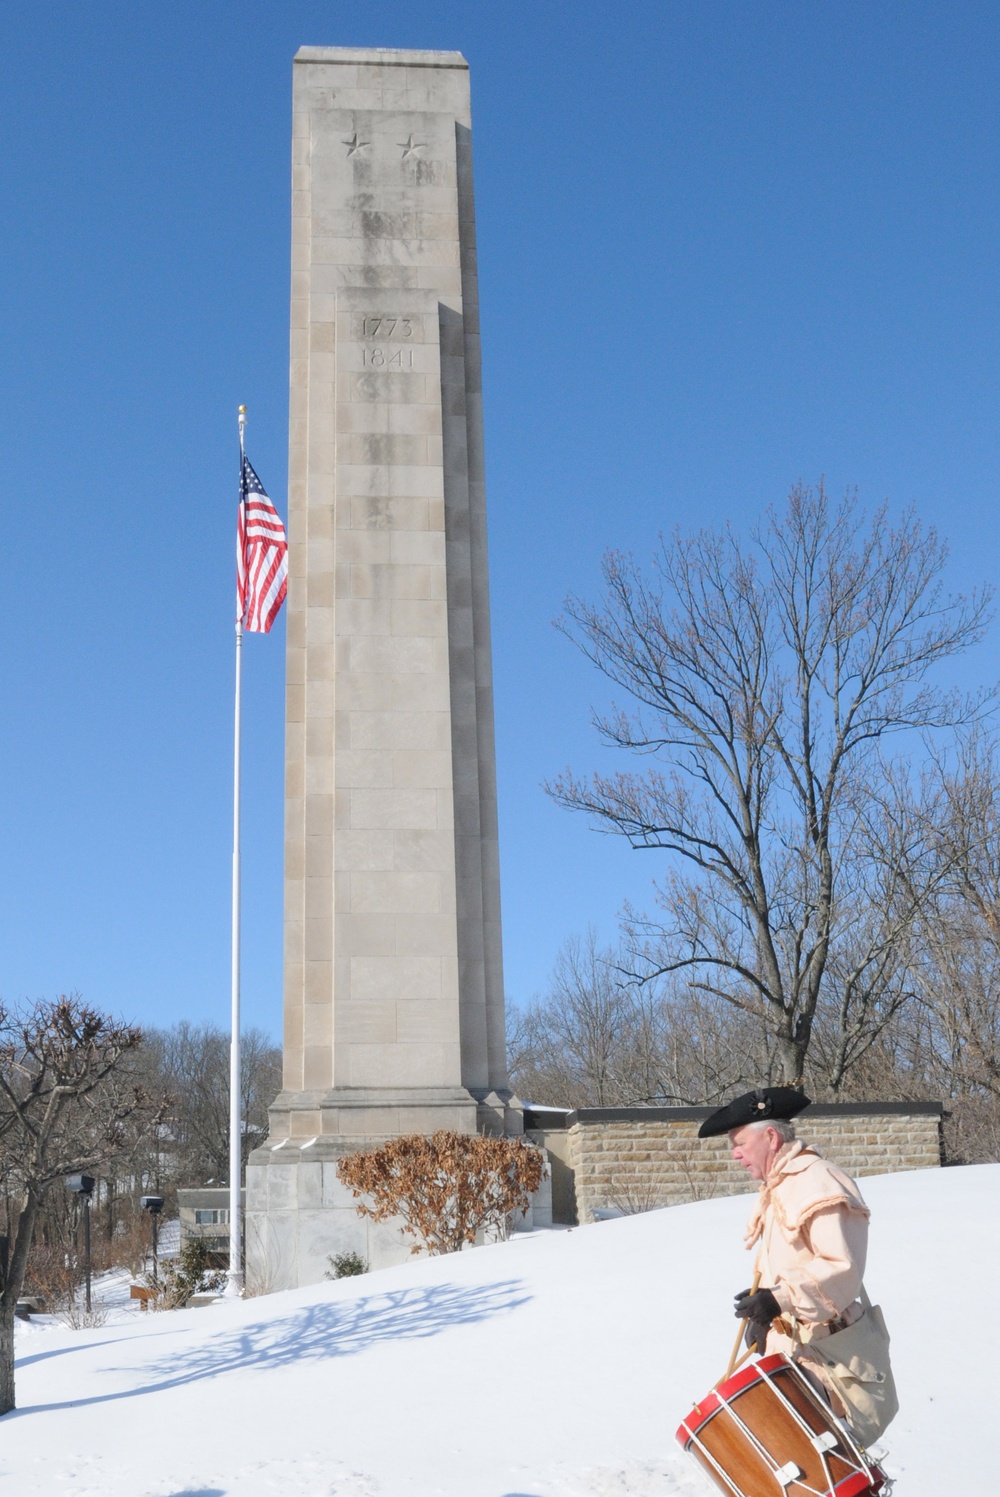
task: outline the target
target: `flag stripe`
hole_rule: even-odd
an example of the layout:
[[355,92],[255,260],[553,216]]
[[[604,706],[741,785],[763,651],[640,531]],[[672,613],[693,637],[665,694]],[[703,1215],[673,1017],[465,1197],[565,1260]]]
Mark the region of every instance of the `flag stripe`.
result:
[[283,525],[249,461],[243,456],[237,544],[237,617],[246,630],[268,633],[285,599],[287,591],[287,543]]

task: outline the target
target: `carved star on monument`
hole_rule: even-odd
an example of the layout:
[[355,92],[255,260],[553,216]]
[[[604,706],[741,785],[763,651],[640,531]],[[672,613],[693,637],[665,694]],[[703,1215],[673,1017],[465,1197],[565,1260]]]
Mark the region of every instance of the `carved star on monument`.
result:
[[403,160],[426,147],[426,142],[416,141],[411,132],[406,143],[397,143],[402,150]]
[[347,145],[349,148],[347,153],[349,157],[361,150],[371,145],[370,141],[359,139],[358,133],[357,132],[349,139],[344,139],[343,144]]

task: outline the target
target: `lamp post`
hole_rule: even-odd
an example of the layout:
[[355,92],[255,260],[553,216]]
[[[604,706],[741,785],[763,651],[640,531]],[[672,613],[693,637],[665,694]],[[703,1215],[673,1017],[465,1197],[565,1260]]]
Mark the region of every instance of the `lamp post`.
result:
[[95,1178],[85,1174],[78,1174],[67,1177],[66,1184],[69,1191],[79,1197],[83,1216],[84,1232],[85,1298],[86,1313],[91,1313],[91,1249],[90,1206],[95,1183]]
[[151,1222],[151,1231],[153,1266],[152,1274],[154,1283],[158,1283],[158,1218],[163,1207],[164,1201],[163,1197],[152,1195],[143,1195],[140,1199],[140,1206],[149,1213]]

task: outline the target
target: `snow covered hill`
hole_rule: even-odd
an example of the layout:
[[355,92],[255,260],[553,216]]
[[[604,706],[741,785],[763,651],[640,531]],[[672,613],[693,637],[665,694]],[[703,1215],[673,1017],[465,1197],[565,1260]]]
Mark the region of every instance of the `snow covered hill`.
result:
[[[19,1327],[18,1410],[0,1421],[0,1478],[11,1497],[343,1497],[703,1497],[713,1492],[673,1442],[677,1422],[723,1373],[733,1339],[732,1296],[750,1278],[741,1233],[750,1203],[746,1196],[667,1209],[569,1231],[529,1234],[512,1242],[242,1303],[130,1318],[89,1331]],[[880,1177],[862,1182],[874,1215],[867,1287],[887,1314],[902,1410],[886,1437],[898,1497],[985,1496],[993,1490],[992,1438],[997,1417],[992,1372],[999,1317],[995,1243],[1000,1221],[1000,1164]]]

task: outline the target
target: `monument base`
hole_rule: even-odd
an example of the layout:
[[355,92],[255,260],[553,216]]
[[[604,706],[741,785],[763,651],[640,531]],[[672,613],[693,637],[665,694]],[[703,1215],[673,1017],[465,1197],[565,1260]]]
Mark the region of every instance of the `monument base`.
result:
[[249,1293],[267,1293],[319,1282],[332,1270],[332,1257],[354,1252],[373,1269],[408,1261],[415,1240],[402,1232],[399,1219],[378,1223],[357,1214],[357,1200],[336,1174],[339,1161],[346,1155],[407,1134],[429,1135],[439,1130],[517,1136],[523,1132],[523,1109],[511,1093],[488,1092],[479,1097],[463,1087],[448,1088],[336,1089],[320,1092],[281,1092],[270,1110],[270,1132],[267,1142],[252,1153],[246,1168],[246,1280]]

